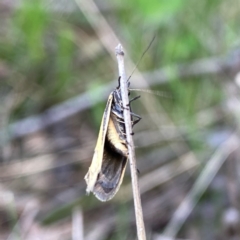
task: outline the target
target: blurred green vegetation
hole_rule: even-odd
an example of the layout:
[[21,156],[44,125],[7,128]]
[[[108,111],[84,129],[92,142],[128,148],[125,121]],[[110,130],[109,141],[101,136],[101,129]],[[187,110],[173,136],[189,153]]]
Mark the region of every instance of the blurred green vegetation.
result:
[[[1,61],[11,73],[1,83],[1,87],[23,96],[20,96],[11,113],[11,119],[17,119],[43,111],[52,105],[74,96],[88,89],[92,89],[93,84],[98,85],[116,78],[116,63],[112,61],[103,49],[95,53],[87,43],[88,39],[94,40],[94,33],[77,7],[70,13],[64,13],[64,5],[59,12],[51,10],[51,6],[40,0],[34,1],[24,0],[19,7],[14,8],[9,15],[1,16],[5,24],[1,27],[0,48],[0,55]],[[236,24],[238,16],[236,8],[238,5],[237,1],[233,1],[226,7],[226,1],[182,1],[178,0],[170,1],[126,1],[115,1],[107,3],[116,10],[107,9],[104,13],[109,20],[114,19],[118,24],[118,30],[124,41],[128,44],[129,54],[136,62],[155,34],[157,38],[138,67],[143,71],[157,69],[169,64],[186,62],[208,56],[225,54],[238,42],[237,33],[239,29]],[[198,108],[197,103],[201,102],[201,89],[209,91],[208,104],[214,101],[216,86],[207,86],[208,79],[201,81],[190,81],[183,85],[177,80],[170,84],[176,98],[175,107],[183,110],[182,114],[192,115]],[[99,2],[100,10],[103,3]]]

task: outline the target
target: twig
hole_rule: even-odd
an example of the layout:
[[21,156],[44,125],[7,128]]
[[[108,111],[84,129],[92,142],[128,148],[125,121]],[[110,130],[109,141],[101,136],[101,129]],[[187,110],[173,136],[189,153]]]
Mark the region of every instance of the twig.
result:
[[75,240],[83,240],[84,238],[84,233],[83,220],[83,216],[82,211],[80,207],[76,207],[73,209],[72,218],[72,239]]
[[127,78],[126,77],[124,65],[124,53],[121,44],[119,44],[115,49],[116,55],[118,62],[119,75],[121,78],[121,82],[120,86],[124,111],[124,117],[126,132],[126,137],[128,144],[128,148],[130,167],[132,183],[134,202],[136,222],[137,231],[138,239],[140,240],[144,240],[146,239],[145,228],[143,218],[143,217],[140,194],[138,183],[137,171],[135,153],[134,144],[133,139],[131,134],[132,132],[132,126],[131,122],[130,111],[126,109],[129,103],[128,94]]

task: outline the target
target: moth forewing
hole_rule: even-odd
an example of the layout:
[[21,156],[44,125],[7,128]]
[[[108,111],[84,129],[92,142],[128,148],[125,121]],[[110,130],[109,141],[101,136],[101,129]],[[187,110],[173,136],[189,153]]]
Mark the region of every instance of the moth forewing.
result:
[[90,193],[94,188],[98,175],[101,170],[103,156],[104,148],[104,144],[108,126],[111,111],[111,107],[113,98],[113,91],[109,96],[106,107],[104,111],[103,117],[102,119],[98,137],[97,142],[91,164],[87,173],[84,178],[87,184],[87,190],[86,188],[87,193]]
[[[100,200],[103,201],[107,201],[112,199],[118,191],[121,185],[125,172],[127,162],[127,158],[119,155],[118,156],[114,156],[113,161],[105,163],[105,165],[103,161],[103,171],[102,175],[100,172],[100,174],[93,191],[94,195]],[[110,177],[112,174],[112,178],[109,179],[109,175]],[[107,174],[108,178],[105,176]]]
[[93,190],[94,195],[101,201],[107,201],[113,198],[119,189],[122,182],[126,167],[127,161],[127,153],[128,151],[126,145],[126,141],[121,137],[121,133],[119,132],[120,128],[119,124],[115,115],[112,112],[110,115],[107,132],[105,140],[102,164],[101,170]]

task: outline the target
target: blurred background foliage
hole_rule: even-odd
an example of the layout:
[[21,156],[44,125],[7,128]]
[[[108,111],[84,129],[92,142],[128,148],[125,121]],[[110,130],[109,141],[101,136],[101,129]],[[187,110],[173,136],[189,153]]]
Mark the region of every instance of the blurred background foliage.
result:
[[[1,0],[0,5],[0,132],[1,136],[0,163],[0,185],[2,200],[0,204],[0,239],[7,239],[80,239],[84,231],[84,239],[135,239],[133,206],[129,189],[130,177],[128,169],[124,181],[122,189],[112,202],[100,203],[92,196],[85,196],[85,183],[83,179],[90,164],[107,96],[117,85],[118,76],[116,59],[112,57],[116,44],[114,36],[119,38],[126,50],[126,56],[136,64],[155,35],[155,39],[137,67],[145,78],[145,83],[136,72],[130,77],[133,88],[144,85],[158,93],[165,94],[167,98],[141,93],[141,99],[133,105],[134,112],[142,116],[142,120],[135,129],[135,140],[140,176],[140,187],[144,185],[142,197],[148,239],[160,239],[163,232],[174,238],[191,239],[239,239],[239,211],[240,183],[238,148],[238,141],[239,111],[238,105],[240,58],[239,52],[240,16],[240,2],[236,0],[201,0],[173,0],[91,1],[79,0],[71,1],[23,0],[15,1]],[[189,191],[196,191],[196,206],[187,217],[180,231],[175,232],[171,227],[174,212],[188,195]],[[206,190],[199,190],[194,184],[214,156],[215,149],[228,159],[212,176],[214,180],[205,184]],[[75,224],[80,224],[83,216],[82,231],[74,229]],[[127,74],[131,74],[132,66],[126,65]],[[192,162],[185,161],[187,154],[191,154]],[[229,145],[233,132],[235,142]],[[106,20],[103,25],[102,18]]]

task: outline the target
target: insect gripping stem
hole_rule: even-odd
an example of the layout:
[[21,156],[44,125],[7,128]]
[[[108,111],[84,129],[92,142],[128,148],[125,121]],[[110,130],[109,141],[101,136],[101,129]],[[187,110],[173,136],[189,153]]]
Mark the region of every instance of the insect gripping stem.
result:
[[[124,105],[120,88],[121,86],[119,77],[119,86],[114,91],[110,93],[105,110],[104,111],[98,138],[93,157],[91,165],[88,172],[85,177],[87,184],[87,193],[93,192],[98,199],[102,201],[107,201],[113,198],[119,189],[123,179],[128,158],[128,142],[126,138],[127,133],[125,125],[124,112],[126,104]],[[140,116],[131,112],[130,121],[131,127],[141,120]],[[130,103],[126,108],[131,110]]]

